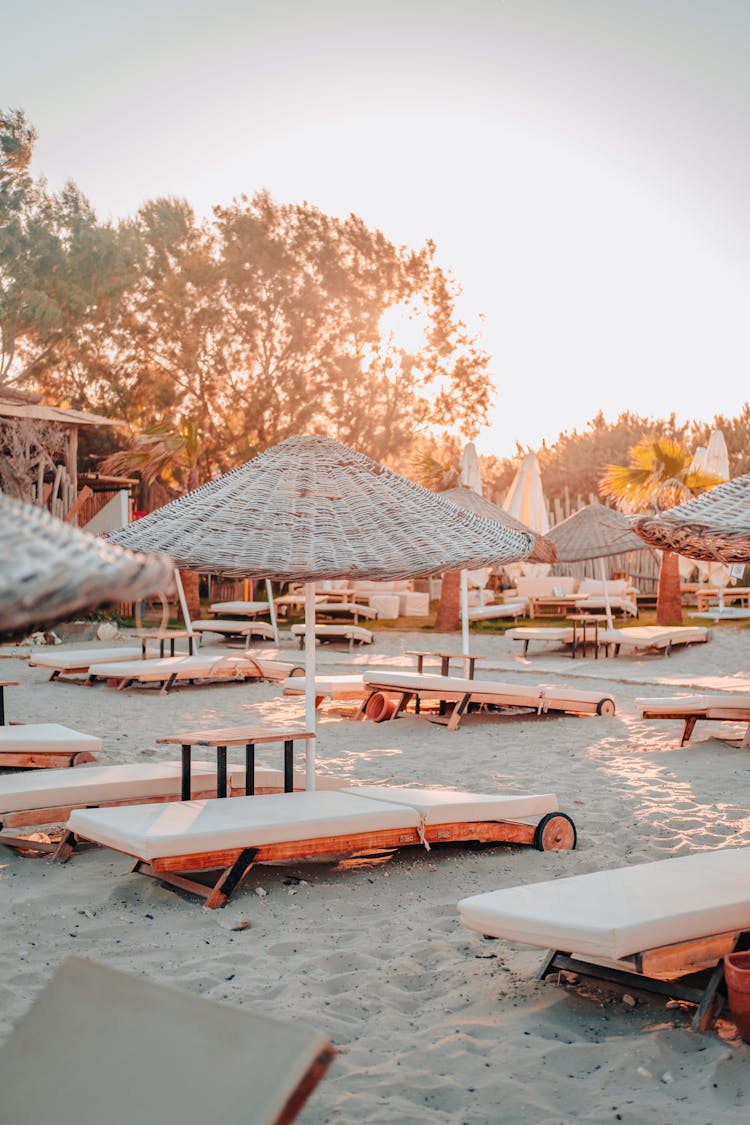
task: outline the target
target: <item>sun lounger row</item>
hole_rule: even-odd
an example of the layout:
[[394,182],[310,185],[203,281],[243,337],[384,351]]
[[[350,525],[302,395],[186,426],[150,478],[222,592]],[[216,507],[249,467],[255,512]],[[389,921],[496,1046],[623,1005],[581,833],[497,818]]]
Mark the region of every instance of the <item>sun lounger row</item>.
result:
[[244,654],[228,654],[202,653],[154,659],[120,659],[121,649],[110,661],[101,659],[102,653],[97,650],[68,651],[60,653],[53,651],[35,654],[30,659],[30,664],[52,669],[52,680],[75,675],[84,677],[87,683],[105,680],[115,682],[121,689],[136,684],[159,684],[163,693],[167,693],[176,682],[251,680],[283,681],[295,667],[291,664]]
[[[707,642],[711,638],[710,630],[704,627],[678,626],[674,627],[649,626],[628,626],[615,629],[598,628],[598,644],[604,647],[607,655],[618,655],[622,649],[632,653],[643,652],[657,652],[668,656],[676,646]],[[508,631],[506,635],[512,640],[523,644],[523,655],[527,655],[530,643],[545,643],[563,647],[573,645],[574,631],[568,627],[518,627]]]
[[[371,631],[363,627],[342,622],[338,624],[315,624],[314,629],[316,638],[320,643],[342,641],[348,641],[350,652],[355,644],[361,645],[374,643],[374,636]],[[297,639],[300,649],[304,647],[306,631],[306,626],[301,624],[291,625],[290,634]]]

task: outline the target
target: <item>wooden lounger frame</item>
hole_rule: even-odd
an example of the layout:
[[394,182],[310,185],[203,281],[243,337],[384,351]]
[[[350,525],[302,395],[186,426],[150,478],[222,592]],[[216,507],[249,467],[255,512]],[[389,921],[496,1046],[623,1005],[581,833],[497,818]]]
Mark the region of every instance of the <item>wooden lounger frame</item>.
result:
[[[503,709],[522,710],[539,714],[547,711],[546,699],[542,697],[537,704],[520,704],[503,703],[495,696],[485,691],[451,691],[446,687],[403,688],[388,682],[378,683],[371,678],[366,686],[369,692],[354,718],[360,718],[365,714],[370,698],[380,693],[385,693],[397,703],[390,718],[395,720],[414,698],[416,714],[424,714],[431,721],[445,726],[448,731],[455,731],[472,704],[482,704]],[[614,714],[614,704],[610,697],[601,697],[594,711],[573,705],[566,709],[570,714]],[[439,713],[424,713],[421,709],[421,702],[426,699],[440,702]],[[450,715],[446,713],[446,704],[452,704]]]
[[59,749],[52,751],[20,751],[0,750],[0,767],[28,768],[33,769],[64,767],[71,767],[95,761],[95,752],[83,750],[76,751]]
[[693,1030],[706,1031],[711,1028],[721,1011],[725,998],[723,959],[729,953],[750,948],[750,931],[734,931],[677,943],[640,952],[622,960],[633,964],[633,971],[574,958],[570,953],[557,950],[550,951],[534,979],[543,980],[555,973],[566,972],[602,980],[621,986],[644,990],[698,1005],[692,1023]]
[[[314,857],[391,850],[402,847],[451,842],[506,843],[531,845],[540,850],[570,850],[576,845],[576,830],[572,819],[563,812],[545,814],[537,823],[518,821],[480,821],[425,825],[421,830],[416,827],[393,828],[362,833],[318,837],[302,840],[158,858],[148,861],[136,857],[131,872],[150,876],[163,883],[203,898],[205,907],[211,909],[223,907],[234,890],[254,865],[276,861],[297,862]],[[211,885],[189,878],[187,872],[220,871],[218,877]],[[69,831],[62,840],[72,846],[76,835]]]
[[733,708],[729,705],[725,708],[712,706],[699,710],[690,710],[680,709],[678,705],[671,711],[665,711],[661,709],[651,709],[645,706],[641,708],[641,719],[658,720],[665,719],[682,721],[684,724],[679,747],[683,747],[689,742],[698,720],[714,722],[728,721],[747,724],[745,732],[739,743],[739,747],[743,749],[750,749],[750,716],[736,716],[737,708]]

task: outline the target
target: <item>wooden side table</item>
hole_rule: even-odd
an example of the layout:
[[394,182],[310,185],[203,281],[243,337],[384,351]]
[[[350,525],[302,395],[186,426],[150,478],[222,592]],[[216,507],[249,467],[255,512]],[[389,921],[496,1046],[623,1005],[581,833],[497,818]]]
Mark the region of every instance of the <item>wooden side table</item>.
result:
[[485,658],[474,654],[450,653],[416,650],[406,650],[406,655],[415,655],[417,662],[417,674],[423,673],[425,659],[432,658],[440,661],[441,669],[440,674],[444,676],[450,675],[450,665],[452,660],[456,659],[464,661],[468,673],[467,678],[474,679],[476,661]]
[[583,657],[586,657],[587,633],[588,628],[592,627],[592,638],[594,646],[594,658],[598,660],[599,650],[599,629],[600,619],[597,615],[587,614],[576,614],[568,617],[573,625],[573,633],[571,657],[575,660],[578,644],[580,643]]
[[138,629],[133,634],[141,641],[142,659],[146,658],[148,640],[155,640],[159,642],[159,655],[162,659],[165,654],[165,645],[169,641],[170,656],[175,656],[175,640],[179,638],[187,638],[189,655],[194,655],[195,638],[194,634],[186,630],[156,629],[152,630]]
[[248,796],[254,794],[255,763],[255,745],[267,743],[284,742],[284,792],[293,792],[293,748],[295,739],[309,740],[315,737],[314,733],[297,728],[239,726],[230,728],[195,731],[156,738],[157,743],[180,745],[182,752],[181,801],[190,800],[191,788],[191,752],[193,746],[214,747],[217,752],[217,797],[227,797],[227,750],[229,746],[245,745],[245,791]]

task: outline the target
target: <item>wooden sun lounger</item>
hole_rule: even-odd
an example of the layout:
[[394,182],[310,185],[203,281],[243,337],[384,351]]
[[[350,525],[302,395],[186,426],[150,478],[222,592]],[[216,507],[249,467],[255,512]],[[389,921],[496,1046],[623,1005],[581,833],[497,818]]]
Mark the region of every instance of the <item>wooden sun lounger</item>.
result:
[[141,647],[121,646],[101,646],[95,647],[61,648],[51,646],[32,651],[29,660],[29,665],[47,668],[52,670],[51,680],[62,679],[73,676],[88,676],[90,668],[95,664],[136,660],[142,656]]
[[673,627],[651,626],[627,626],[622,628],[599,630],[599,642],[605,646],[606,654],[610,656],[610,649],[614,649],[614,655],[618,655],[621,649],[637,651],[656,652],[669,656],[676,646],[708,642],[711,637],[711,631],[704,627],[677,626]]
[[719,1011],[723,978],[722,956],[750,945],[750,883],[748,879],[749,848],[727,848],[491,892],[466,898],[457,904],[461,921],[467,928],[481,934],[551,950],[537,975],[540,980],[560,970],[610,981],[629,988],[641,988],[698,1004],[693,1027],[702,1030],[709,1028]]
[[218,635],[244,637],[248,646],[253,637],[258,637],[268,640],[274,640],[274,633],[272,625],[266,622],[251,621],[247,618],[229,619],[215,618],[217,619],[200,619],[192,622],[192,629],[202,637],[204,633],[214,633]]
[[[420,703],[419,713],[424,714],[420,704],[425,700],[434,700],[443,705],[439,714],[427,713],[425,717],[446,726],[448,730],[455,730],[470,707],[480,705],[500,709],[524,709],[540,714],[552,711],[577,714],[613,715],[615,711],[614,701],[609,697],[556,685],[529,686],[524,684],[509,684],[493,681],[414,673],[398,673],[374,670],[364,672],[364,682],[370,693],[363,706],[365,713],[371,699],[378,693],[398,697],[395,708],[389,717],[396,718],[413,698]],[[446,715],[446,705],[452,705],[450,715]]]
[[468,607],[467,614],[469,622],[506,618],[516,619],[525,614],[526,606],[524,602],[508,602],[506,603],[494,603],[486,605]]
[[70,767],[93,761],[96,754],[102,749],[102,739],[77,731],[57,723],[31,723],[0,726],[0,766],[27,769],[48,769],[56,767]]
[[[363,701],[369,693],[365,686],[362,675],[315,676],[315,705],[317,710],[325,700],[337,700]],[[306,677],[302,675],[293,675],[283,682],[283,695],[288,696],[304,696],[306,691]]]
[[641,719],[679,720],[684,723],[680,746],[684,746],[689,740],[696,725],[699,720],[717,721],[726,721],[746,724],[746,730],[740,741],[740,748],[750,748],[750,695],[732,695],[728,694],[703,695],[669,698],[636,699],[635,704],[639,709]]
[[218,656],[210,653],[201,653],[191,656],[182,656],[95,665],[88,676],[91,682],[102,679],[116,685],[121,690],[135,684],[161,683],[161,694],[167,694],[176,682],[214,682],[257,680],[283,681],[295,667],[287,663],[253,657],[249,653]]
[[252,601],[237,600],[231,601],[211,603],[209,607],[211,613],[218,615],[228,615],[232,617],[251,617],[270,613],[270,607],[268,601]]
[[287,1125],[294,1120],[336,1054],[328,1038],[298,1021],[289,1024],[241,1007],[197,996],[86,959],[71,957],[64,962],[10,1035],[0,1052],[0,1083],[3,1121],[19,1125],[132,1125],[158,1122],[185,1125],[239,1125]]
[[316,616],[321,615],[328,617],[338,618],[347,617],[356,625],[360,618],[373,619],[378,618],[378,611],[371,606],[353,602],[326,600],[316,601],[315,610]]
[[[348,641],[349,651],[352,651],[354,644],[372,644],[375,638],[371,631],[363,627],[342,622],[337,624],[315,624],[315,637],[320,643],[342,641]],[[290,634],[297,638],[300,648],[304,648],[306,626],[301,624],[291,625]]]
[[[279,861],[300,862],[310,858],[447,842],[522,843],[544,850],[573,848],[577,838],[572,820],[559,810],[552,794],[493,796],[459,791],[359,786],[331,792],[310,792],[113,809],[75,810],[68,821],[68,834],[112,848],[134,858],[132,870],[204,898],[206,908],[222,907],[244,876],[255,864]],[[210,886],[192,877],[193,872],[218,871],[218,876]]]

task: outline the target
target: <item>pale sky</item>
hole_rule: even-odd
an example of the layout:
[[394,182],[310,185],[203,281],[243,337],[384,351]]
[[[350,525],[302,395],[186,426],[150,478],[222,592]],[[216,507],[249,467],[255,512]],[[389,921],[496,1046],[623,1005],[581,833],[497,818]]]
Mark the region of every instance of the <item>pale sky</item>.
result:
[[600,409],[612,420],[622,410],[710,421],[715,413],[736,414],[749,398],[750,338],[750,4],[745,0],[128,0],[28,0],[3,7],[0,107],[22,108],[40,133],[33,169],[56,188],[73,178],[103,218],[122,218],[158,195],[184,196],[202,217],[215,205],[266,187],[281,202],[307,201],[334,215],[357,214],[396,242],[416,246],[434,238],[440,262],[462,285],[461,312],[490,353],[497,392],[492,424],[476,439],[479,452],[504,457],[585,424]]

